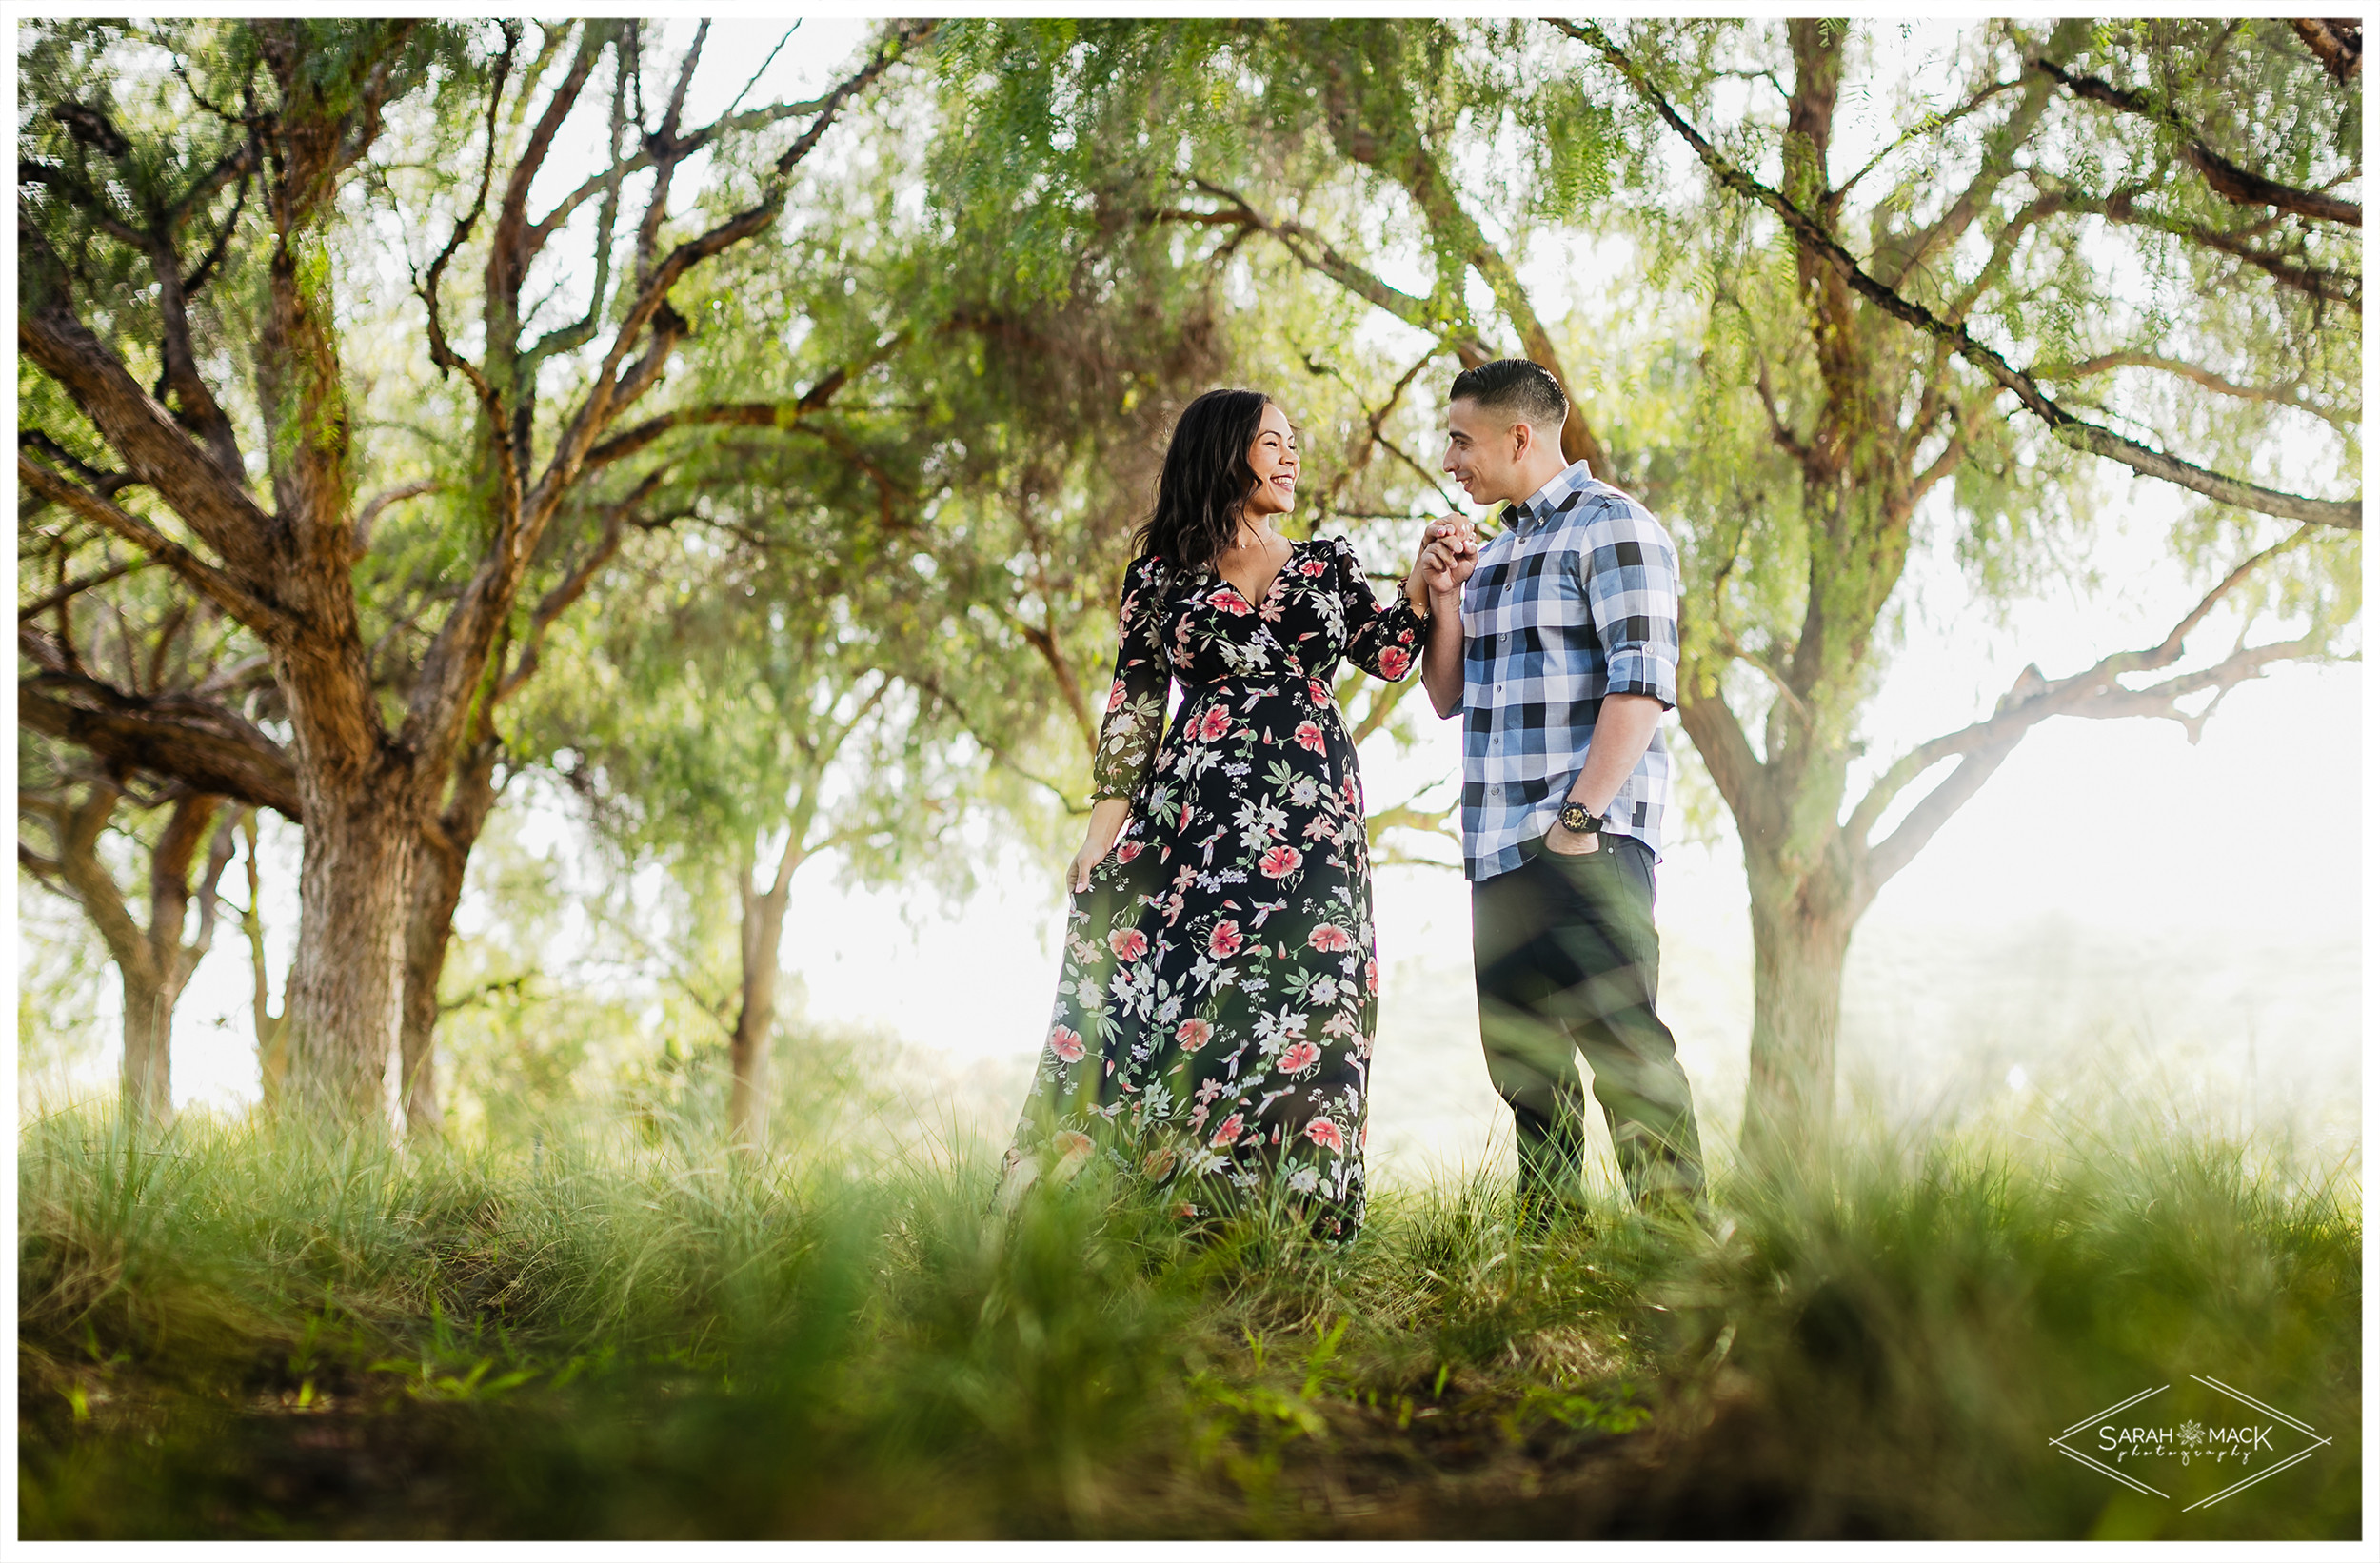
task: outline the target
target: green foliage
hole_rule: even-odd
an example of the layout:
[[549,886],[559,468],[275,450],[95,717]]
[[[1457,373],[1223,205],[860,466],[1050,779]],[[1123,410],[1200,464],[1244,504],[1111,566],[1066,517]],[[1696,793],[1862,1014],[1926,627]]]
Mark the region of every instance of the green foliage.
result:
[[[2138,1124],[2075,1133],[2056,1151],[1974,1135],[1852,1158],[1822,1193],[1736,1193],[1734,1235],[1714,1245],[1604,1209],[1537,1238],[1515,1238],[1501,1200],[1476,1184],[1387,1192],[1353,1247],[1321,1249],[1261,1212],[1195,1234],[1090,1177],[1003,1222],[985,1217],[989,1162],[976,1154],[864,1168],[830,1156],[749,1162],[559,1118],[540,1147],[394,1156],[198,1123],[138,1140],[93,1118],[33,1124],[20,1163],[21,1523],[28,1536],[1186,1536],[1642,1535],[2074,1537],[2117,1523],[2169,1538],[2340,1537],[2356,1528],[2360,1236],[2350,1189],[2245,1163],[2239,1149]],[[2336,1449],[2209,1510],[2114,1514],[2122,1491],[2046,1445],[2074,1416],[2190,1368],[2214,1373],[2313,1424]]]

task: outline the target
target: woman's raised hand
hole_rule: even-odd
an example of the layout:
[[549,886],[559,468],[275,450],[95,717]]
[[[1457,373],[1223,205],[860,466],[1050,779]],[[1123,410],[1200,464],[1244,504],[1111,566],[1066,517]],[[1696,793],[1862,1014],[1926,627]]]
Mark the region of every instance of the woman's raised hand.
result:
[[1446,516],[1431,522],[1425,528],[1410,582],[1418,586],[1427,598],[1413,603],[1418,611],[1427,611],[1426,599],[1444,599],[1456,596],[1477,564],[1477,537],[1469,522],[1458,516]]

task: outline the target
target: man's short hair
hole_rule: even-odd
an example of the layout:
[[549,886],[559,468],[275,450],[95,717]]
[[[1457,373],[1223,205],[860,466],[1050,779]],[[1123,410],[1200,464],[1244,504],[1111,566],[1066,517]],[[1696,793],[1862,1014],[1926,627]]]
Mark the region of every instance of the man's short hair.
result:
[[1482,414],[1508,416],[1548,432],[1557,431],[1566,421],[1569,400],[1555,376],[1539,365],[1525,359],[1507,359],[1486,363],[1459,373],[1453,383],[1449,400],[1472,399]]

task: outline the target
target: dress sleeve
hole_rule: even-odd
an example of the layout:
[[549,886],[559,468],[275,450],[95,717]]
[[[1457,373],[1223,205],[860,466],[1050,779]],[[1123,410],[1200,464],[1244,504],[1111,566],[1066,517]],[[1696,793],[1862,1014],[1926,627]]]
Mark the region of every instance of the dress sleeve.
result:
[[1163,568],[1153,555],[1135,562],[1125,572],[1120,610],[1119,654],[1093,762],[1092,801],[1133,798],[1149,772],[1161,736],[1171,667],[1161,631]]
[[1343,656],[1368,673],[1390,682],[1400,682],[1418,663],[1427,628],[1400,591],[1391,606],[1383,608],[1375,597],[1351,543],[1341,538],[1333,540],[1334,563],[1348,633]]

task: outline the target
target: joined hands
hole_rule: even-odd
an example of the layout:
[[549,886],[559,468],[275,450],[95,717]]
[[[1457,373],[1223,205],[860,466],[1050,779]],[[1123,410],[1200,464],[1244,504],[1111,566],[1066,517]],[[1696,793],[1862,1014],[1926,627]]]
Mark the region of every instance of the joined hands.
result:
[[1471,523],[1460,516],[1448,515],[1428,523],[1413,568],[1406,582],[1406,594],[1416,612],[1430,616],[1440,610],[1458,610],[1461,588],[1477,565],[1478,538]]

